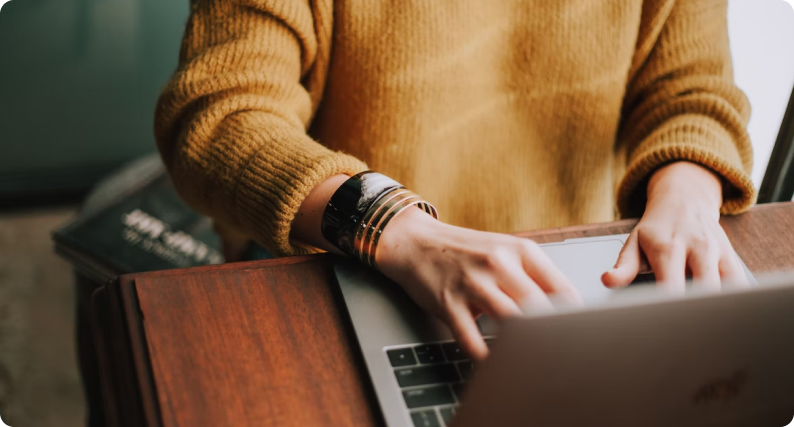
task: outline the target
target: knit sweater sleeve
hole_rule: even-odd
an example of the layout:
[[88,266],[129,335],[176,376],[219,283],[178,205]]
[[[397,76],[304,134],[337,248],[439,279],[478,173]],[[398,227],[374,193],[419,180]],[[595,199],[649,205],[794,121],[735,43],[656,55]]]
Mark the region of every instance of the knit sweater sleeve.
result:
[[193,0],[181,51],[179,69],[164,90],[158,103],[155,122],[155,131],[158,147],[177,190],[184,199],[198,210],[248,234],[270,251],[283,256],[314,251],[289,239],[291,224],[303,200],[314,187],[328,177],[338,174],[354,174],[366,169],[366,165],[351,156],[329,150],[310,138],[306,131],[319,102],[327,70],[332,24],[332,1],[285,0],[281,1],[249,0]]
[[619,185],[617,194],[618,208],[622,216],[638,216],[643,212],[646,200],[646,188],[649,177],[658,168],[668,163],[681,160],[695,162],[717,173],[723,179],[723,214],[735,214],[747,209],[755,202],[755,190],[749,175],[752,168],[753,154],[746,127],[750,112],[747,97],[734,85],[727,31],[727,0],[646,0],[636,53],[625,98],[618,143],[623,144],[627,155],[626,172]]

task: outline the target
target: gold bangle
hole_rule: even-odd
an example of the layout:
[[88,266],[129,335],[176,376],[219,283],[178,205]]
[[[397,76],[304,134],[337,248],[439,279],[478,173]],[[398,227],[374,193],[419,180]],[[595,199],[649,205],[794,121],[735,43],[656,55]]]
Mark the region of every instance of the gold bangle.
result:
[[401,194],[409,192],[409,190],[402,188],[397,188],[382,196],[381,198],[375,201],[365,214],[357,228],[354,239],[354,248],[363,263],[363,258],[360,256],[363,249],[364,241],[363,237],[365,232],[370,226],[373,216],[379,211],[381,206],[382,206]]
[[395,209],[384,218],[381,225],[379,226],[370,243],[371,249],[369,252],[369,265],[374,268],[377,268],[376,261],[375,262],[378,243],[383,231],[389,222],[400,213],[412,206],[416,206],[421,209],[430,214],[436,219],[438,219],[437,214],[434,207],[420,198],[417,200],[412,200],[398,208],[400,209]]
[[361,241],[358,247],[358,254],[361,261],[369,265],[367,261],[371,247],[371,239],[386,212],[390,211],[398,204],[409,198],[420,198],[414,193],[406,190],[400,192],[382,203],[377,203],[371,207],[373,214],[369,223],[363,233]]
[[406,208],[414,205],[438,220],[438,214],[435,207],[410,190],[400,187],[392,190],[383,195],[371,205],[357,226],[354,236],[353,248],[360,261],[372,267],[376,267],[375,256],[379,239],[386,226],[392,219]]
[[402,195],[394,199],[389,205],[385,205],[379,211],[377,215],[377,221],[374,226],[369,229],[365,237],[366,249],[362,251],[362,258],[366,256],[366,264],[374,268],[374,252],[377,247],[372,244],[376,241],[375,236],[379,235],[381,231],[395,214],[403,210],[404,208],[413,204],[417,204],[422,202],[421,197],[413,193]]

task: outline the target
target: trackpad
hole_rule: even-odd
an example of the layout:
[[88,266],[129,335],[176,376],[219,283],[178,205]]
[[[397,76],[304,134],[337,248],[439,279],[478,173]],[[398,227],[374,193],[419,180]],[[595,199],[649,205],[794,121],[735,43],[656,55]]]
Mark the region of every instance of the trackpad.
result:
[[542,248],[554,263],[579,291],[586,305],[591,305],[604,302],[612,296],[615,291],[605,287],[601,281],[601,276],[615,265],[620,252],[623,246],[623,241],[618,239],[605,239],[596,241],[582,242],[565,242],[557,244],[543,245]]
[[[606,237],[582,239],[577,241],[548,244],[541,245],[542,248],[560,270],[578,290],[585,304],[589,306],[604,302],[613,296],[616,291],[606,288],[601,281],[601,275],[613,267],[625,242],[621,238],[626,235],[618,235],[611,238]],[[484,336],[493,336],[498,334],[498,325],[487,316],[483,315],[477,320]]]

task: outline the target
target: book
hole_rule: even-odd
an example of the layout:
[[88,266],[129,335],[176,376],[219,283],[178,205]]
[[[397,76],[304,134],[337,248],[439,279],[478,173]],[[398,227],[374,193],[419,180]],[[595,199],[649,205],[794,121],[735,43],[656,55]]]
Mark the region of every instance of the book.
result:
[[211,220],[195,211],[181,200],[166,174],[164,168],[155,155],[144,159],[105,180],[87,199],[84,208],[75,220],[53,233],[56,253],[71,262],[77,271],[96,281],[104,283],[124,274],[223,263],[219,238],[212,228]]

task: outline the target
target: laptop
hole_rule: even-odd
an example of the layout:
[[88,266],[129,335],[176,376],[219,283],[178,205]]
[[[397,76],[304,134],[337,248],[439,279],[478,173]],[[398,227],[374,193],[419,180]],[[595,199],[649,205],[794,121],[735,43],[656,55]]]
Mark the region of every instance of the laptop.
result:
[[540,427],[587,425],[630,426],[674,425],[679,426],[784,426],[794,415],[794,302],[794,275],[760,286],[744,267],[753,286],[748,290],[697,296],[660,296],[651,282],[652,278],[641,277],[637,286],[612,291],[600,283],[601,274],[613,266],[628,235],[575,239],[540,246],[581,293],[586,308],[508,320],[501,329],[484,315],[477,322],[492,351],[488,360],[476,368],[456,344],[446,326],[420,309],[399,286],[375,271],[343,259],[335,265],[336,276],[387,427],[422,427],[447,426],[461,413],[455,425],[530,425]]

